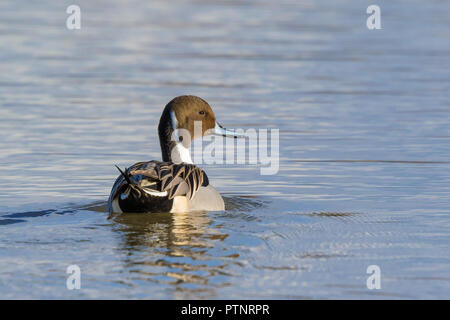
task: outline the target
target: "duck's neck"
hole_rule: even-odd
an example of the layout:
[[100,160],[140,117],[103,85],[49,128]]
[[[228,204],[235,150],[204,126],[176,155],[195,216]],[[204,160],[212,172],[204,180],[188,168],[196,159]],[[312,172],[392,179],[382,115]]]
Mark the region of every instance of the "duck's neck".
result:
[[191,157],[189,148],[187,148],[181,143],[179,141],[171,151],[171,161],[176,164],[181,163],[186,163],[193,164]]
[[189,146],[185,146],[175,134],[174,136],[174,132],[177,127],[177,122],[175,114],[166,108],[163,113],[161,117],[159,125],[158,130],[163,161],[176,163],[178,164],[183,162],[193,164],[190,153]]

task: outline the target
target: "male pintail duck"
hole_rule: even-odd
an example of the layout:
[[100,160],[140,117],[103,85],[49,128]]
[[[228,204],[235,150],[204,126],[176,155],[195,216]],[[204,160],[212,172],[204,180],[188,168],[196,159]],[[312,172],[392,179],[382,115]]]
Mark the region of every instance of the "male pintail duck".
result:
[[[213,186],[209,184],[208,178],[205,172],[193,164],[190,154],[189,147],[194,137],[194,121],[201,121],[201,135],[213,134],[234,137],[243,136],[226,129],[219,125],[209,104],[199,97],[186,95],[174,98],[166,105],[159,122],[158,131],[163,161],[138,162],[123,171],[118,168],[121,173],[114,183],[108,202],[108,209],[109,213],[137,212],[177,212],[200,211],[219,211],[225,209],[224,202],[221,196]],[[186,135],[179,135],[180,128],[188,131],[190,139],[182,140]]]

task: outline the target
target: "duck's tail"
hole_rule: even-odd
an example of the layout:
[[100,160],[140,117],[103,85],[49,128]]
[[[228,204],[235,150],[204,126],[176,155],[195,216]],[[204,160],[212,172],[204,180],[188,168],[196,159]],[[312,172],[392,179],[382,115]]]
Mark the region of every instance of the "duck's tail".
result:
[[133,185],[135,184],[131,181],[128,170],[129,169],[125,168],[125,172],[120,169],[116,164],[115,166],[119,171],[122,175],[126,181],[128,185]]
[[[156,181],[144,181],[147,182],[146,186],[142,186],[142,180],[138,180],[142,177],[134,178],[132,172],[134,171],[126,168],[123,170],[116,166],[123,178],[117,180],[119,186],[114,193],[111,202],[110,212],[116,210],[119,212],[167,212],[171,210],[172,202],[167,200],[167,191],[162,192],[157,189],[151,188],[157,186]],[[119,208],[114,210],[114,204]]]

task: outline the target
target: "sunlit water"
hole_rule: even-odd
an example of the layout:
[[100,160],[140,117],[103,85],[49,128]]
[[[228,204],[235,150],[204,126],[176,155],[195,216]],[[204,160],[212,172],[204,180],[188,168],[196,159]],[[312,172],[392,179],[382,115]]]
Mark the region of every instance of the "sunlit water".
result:
[[[449,1],[377,1],[382,13],[382,30],[367,30],[365,10],[373,1],[95,1],[78,0],[82,13],[82,30],[72,31],[65,29],[66,8],[75,1],[0,1],[0,298],[288,298],[450,298],[450,150]],[[161,110],[171,98],[186,93],[201,96],[211,104],[220,122],[230,128],[280,128],[280,169],[277,175],[262,176],[258,166],[204,166],[212,183],[226,197],[227,211],[210,213],[107,216],[104,205],[117,173],[114,165],[128,166],[138,161],[160,159],[156,129]],[[81,268],[81,290],[66,289],[66,267],[74,263]],[[381,290],[366,289],[367,266],[378,265],[381,270]]]

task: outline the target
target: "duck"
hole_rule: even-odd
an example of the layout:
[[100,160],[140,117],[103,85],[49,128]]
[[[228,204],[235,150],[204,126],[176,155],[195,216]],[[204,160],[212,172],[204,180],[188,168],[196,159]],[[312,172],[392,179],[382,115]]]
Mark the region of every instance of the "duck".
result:
[[[214,135],[237,138],[246,136],[233,130],[226,129],[218,123],[211,107],[204,99],[193,95],[184,95],[173,98],[164,108],[158,126],[158,133],[162,157],[162,161],[156,160],[136,163],[124,170],[116,166],[120,173],[112,187],[108,200],[107,209],[109,213],[149,213],[162,212],[181,213],[193,211],[221,211],[225,210],[224,200],[218,191],[210,184],[207,173],[193,163],[189,148],[193,140],[201,136]],[[201,130],[196,129],[195,125],[201,124]]]

